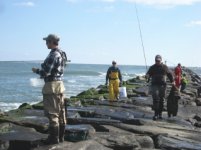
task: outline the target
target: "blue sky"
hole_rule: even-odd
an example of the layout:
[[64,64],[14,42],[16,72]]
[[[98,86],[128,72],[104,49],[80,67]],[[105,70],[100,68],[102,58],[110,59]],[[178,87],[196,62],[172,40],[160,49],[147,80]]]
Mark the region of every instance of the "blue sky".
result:
[[136,3],[139,16],[147,64],[150,65],[154,63],[154,58],[156,54],[161,54],[164,62],[166,60],[168,65],[176,65],[179,61],[182,65],[189,66],[200,66],[201,64],[201,0],[33,0],[29,1],[23,0],[0,0],[0,14],[1,26],[0,30],[1,36],[0,60],[4,61],[27,60],[44,60],[49,52],[42,38],[46,36],[50,33],[55,33],[61,38],[60,45],[61,49],[65,50],[69,58],[74,63],[106,64],[110,64],[112,60],[116,60],[118,64],[141,65],[145,65],[145,63],[136,14],[135,3]]

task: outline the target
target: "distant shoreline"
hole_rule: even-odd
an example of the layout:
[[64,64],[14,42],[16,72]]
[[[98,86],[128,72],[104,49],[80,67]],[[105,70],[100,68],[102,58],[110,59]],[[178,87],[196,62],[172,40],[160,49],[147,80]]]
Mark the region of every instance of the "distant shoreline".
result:
[[[42,62],[45,60],[0,60],[0,62]],[[110,63],[106,64],[102,64],[90,63],[82,63],[72,62],[74,63],[70,62],[69,64],[75,64],[90,65],[112,65]],[[117,64],[120,66],[133,66],[146,67],[145,65],[141,65],[127,64]],[[200,69],[201,67],[201,66],[184,66],[184,67],[192,69],[198,69],[196,68]],[[167,66],[171,68],[174,67],[176,67],[176,64],[175,66],[169,65]],[[151,65],[150,66],[148,65],[147,67],[150,67]]]

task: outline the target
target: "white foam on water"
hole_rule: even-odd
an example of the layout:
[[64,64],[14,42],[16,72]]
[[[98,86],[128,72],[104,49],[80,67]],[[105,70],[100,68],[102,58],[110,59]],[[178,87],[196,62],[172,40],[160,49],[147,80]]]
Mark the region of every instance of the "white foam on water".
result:
[[15,109],[16,109],[23,103],[10,103],[0,102],[0,107],[1,111],[5,112],[8,111]]
[[144,72],[135,74],[137,76],[145,76],[146,73]]
[[[0,102],[0,110],[4,112],[5,112],[19,108],[19,106],[23,104],[24,103],[26,102],[20,103],[10,103]],[[33,105],[38,103],[41,101],[38,101],[34,102],[30,102],[27,104]]]
[[101,75],[99,75],[100,77],[105,76],[106,76],[106,72],[97,72]]
[[36,87],[42,87],[44,83],[42,79],[36,78],[30,78],[30,82],[31,86]]
[[76,83],[76,80],[68,80],[69,83]]

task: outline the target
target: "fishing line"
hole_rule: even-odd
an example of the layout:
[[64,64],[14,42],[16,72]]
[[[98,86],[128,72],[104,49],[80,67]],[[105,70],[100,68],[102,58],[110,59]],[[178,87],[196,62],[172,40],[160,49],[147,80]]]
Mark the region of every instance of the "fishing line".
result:
[[137,7],[136,1],[135,3],[136,16],[137,18],[138,24],[140,35],[141,43],[143,51],[144,58],[145,62],[146,70],[147,72],[147,63],[146,58],[144,45],[143,40],[141,28],[141,24],[139,18]]

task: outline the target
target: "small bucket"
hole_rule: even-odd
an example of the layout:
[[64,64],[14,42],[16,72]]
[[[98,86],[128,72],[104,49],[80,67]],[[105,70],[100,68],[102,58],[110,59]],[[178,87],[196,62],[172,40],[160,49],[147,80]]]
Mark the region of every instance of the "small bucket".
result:
[[119,87],[119,98],[127,98],[127,96],[126,87]]

